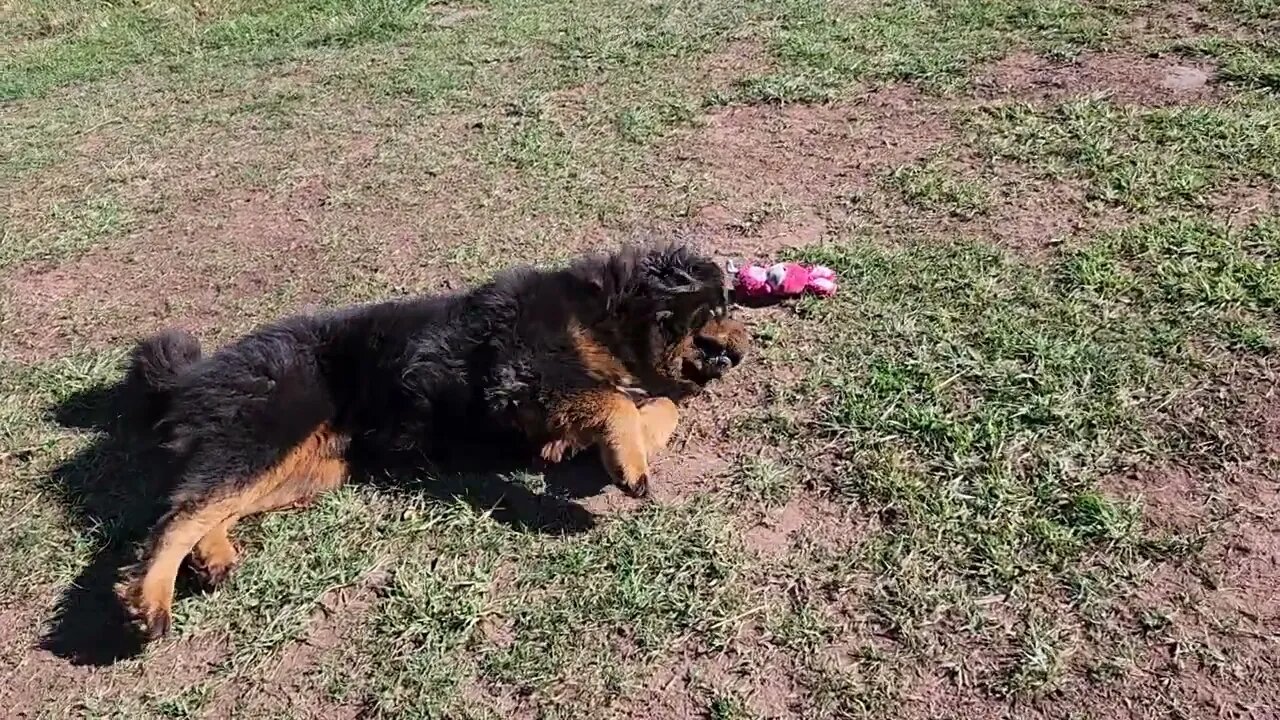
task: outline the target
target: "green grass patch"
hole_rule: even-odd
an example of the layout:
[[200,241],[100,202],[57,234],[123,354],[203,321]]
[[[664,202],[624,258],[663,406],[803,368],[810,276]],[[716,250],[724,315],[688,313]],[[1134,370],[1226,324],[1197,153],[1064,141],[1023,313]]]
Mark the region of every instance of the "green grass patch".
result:
[[765,457],[745,458],[737,470],[739,476],[734,486],[744,501],[754,505],[773,507],[784,505],[796,490],[797,484],[793,468],[782,462]]
[[1217,78],[1240,86],[1260,89],[1280,93],[1280,41],[1268,38],[1253,42],[1221,37],[1204,37],[1174,44],[1175,50],[1189,55],[1210,57],[1218,63]]
[[[1280,252],[1273,219],[1238,233],[1204,222],[1169,220],[1114,233],[1045,267],[1031,266],[980,245],[921,246],[894,251],[856,245],[810,254],[848,278],[836,299],[802,305],[808,323],[824,329],[824,342],[808,368],[807,393],[823,400],[795,437],[802,445],[811,437],[839,461],[829,478],[835,489],[885,521],[885,531],[866,543],[862,560],[876,577],[866,599],[882,624],[912,648],[957,641],[983,612],[975,602],[994,595],[1004,598],[1004,609],[1026,619],[1025,661],[997,682],[1022,695],[1051,684],[1062,672],[1052,641],[1057,631],[1040,627],[1032,616],[1086,572],[1104,574],[1113,587],[1135,580],[1142,564],[1186,545],[1146,534],[1137,508],[1108,498],[1096,489],[1099,479],[1143,458],[1187,457],[1181,434],[1160,429],[1194,424],[1206,456],[1235,443],[1206,406],[1198,419],[1174,399],[1194,397],[1200,386],[1257,350],[1221,337],[1224,316],[1277,338],[1276,294],[1280,289]],[[826,573],[845,574],[836,562]]]
[[771,7],[777,29],[769,36],[770,49],[779,67],[775,73],[745,79],[741,85],[743,99],[783,102],[807,102],[829,100],[858,80],[909,81],[940,90],[962,85],[975,66],[1003,55],[1012,46],[1025,44],[1050,54],[1071,54],[1108,40],[1129,3],[1082,3],[1070,1],[974,0],[948,3],[892,2],[876,3],[794,0]]
[[61,86],[110,78],[129,68],[143,66],[173,71],[199,64],[231,60],[273,62],[312,48],[345,47],[391,40],[417,26],[424,0],[359,0],[352,2],[309,0],[305,2],[246,3],[227,1],[196,9],[185,3],[123,4],[100,6],[57,28],[48,27],[49,10],[31,2],[14,14],[27,22],[11,22],[9,29],[20,33],[50,35],[20,45],[16,51],[0,58],[0,102],[36,96]]
[[727,517],[710,504],[696,503],[680,508],[652,508],[609,524],[602,532],[581,540],[554,546],[518,574],[501,612],[508,620],[511,643],[486,656],[486,673],[516,687],[534,689],[571,681],[587,694],[613,689],[637,668],[656,656],[680,633],[697,635],[700,643],[722,641],[731,636],[746,596],[742,564],[747,559],[733,537]]
[[71,259],[108,242],[128,227],[130,215],[113,196],[106,195],[90,195],[51,207],[45,220],[36,229],[20,228],[6,219],[0,219],[0,270],[26,262],[62,261]]
[[1046,174],[1084,177],[1089,183],[1089,198],[1139,211],[1203,207],[1211,200],[1213,191],[1233,181],[1276,182],[1280,177],[1280,109],[1273,103],[1246,99],[1215,107],[1131,108],[1093,100],[1068,102],[1045,110],[1024,104],[983,108],[969,116],[970,142],[995,157],[1025,161]]
[[898,191],[909,205],[922,209],[947,213],[967,219],[986,213],[991,203],[989,192],[980,182],[958,176],[936,158],[919,164],[903,166],[894,170],[882,178],[882,183]]

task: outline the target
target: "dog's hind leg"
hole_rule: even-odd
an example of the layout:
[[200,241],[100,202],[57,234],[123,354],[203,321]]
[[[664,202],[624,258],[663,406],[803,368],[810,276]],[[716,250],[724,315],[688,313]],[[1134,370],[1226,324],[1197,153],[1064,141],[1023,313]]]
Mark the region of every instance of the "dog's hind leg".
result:
[[148,640],[166,634],[171,624],[171,610],[176,578],[182,562],[195,545],[212,530],[232,516],[237,510],[237,499],[232,498],[176,507],[164,516],[153,531],[142,560],[126,574],[126,578],[116,589],[122,601],[139,629]]
[[246,481],[235,483],[226,490],[216,490],[205,499],[180,501],[158,524],[153,531],[141,561],[128,572],[116,591],[145,638],[153,639],[166,633],[171,623],[171,610],[177,573],[187,555],[192,554],[197,569],[209,580],[224,580],[239,558],[229,536],[230,529],[243,517],[268,511],[302,506],[317,494],[341,484],[347,475],[346,462],[333,454],[334,434],[323,425],[291,450],[276,464]]
[[197,543],[192,552],[193,565],[205,587],[215,587],[226,579],[239,561],[239,553],[230,537],[231,530],[239,520],[256,514],[309,507],[318,495],[341,485],[349,475],[349,467],[341,455],[346,445],[342,438],[323,426],[313,433],[272,470],[261,475],[245,495],[241,506],[235,514],[209,532]]

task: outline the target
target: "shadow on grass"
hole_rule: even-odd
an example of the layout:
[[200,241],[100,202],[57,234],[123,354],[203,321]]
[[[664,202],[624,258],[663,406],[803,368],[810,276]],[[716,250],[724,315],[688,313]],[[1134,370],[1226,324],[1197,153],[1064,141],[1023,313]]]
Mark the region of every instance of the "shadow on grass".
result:
[[[170,461],[147,434],[133,429],[125,401],[129,393],[123,385],[103,386],[77,394],[53,409],[53,418],[63,427],[100,432],[100,439],[51,472],[49,486],[65,504],[71,517],[85,528],[97,528],[103,540],[90,561],[60,597],[40,646],[76,665],[107,665],[138,655],[144,648],[112,591],[122,567],[134,561],[136,547],[163,512],[173,473]],[[530,454],[510,443],[489,444],[457,448],[450,458],[423,471],[404,463],[392,468],[355,468],[353,481],[452,503],[461,500],[520,531],[563,535],[586,531],[595,525],[593,515],[573,500],[601,493],[610,481],[593,454],[550,468],[538,468],[529,461]],[[508,478],[511,473],[545,469],[546,493],[537,493]],[[188,572],[184,572],[177,587],[178,596],[188,596],[200,588]]]

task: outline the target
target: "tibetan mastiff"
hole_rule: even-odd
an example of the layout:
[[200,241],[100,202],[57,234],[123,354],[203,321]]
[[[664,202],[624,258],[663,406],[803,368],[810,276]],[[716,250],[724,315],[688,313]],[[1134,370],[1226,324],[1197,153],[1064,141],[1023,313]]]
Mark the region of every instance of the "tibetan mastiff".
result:
[[634,497],[648,493],[650,457],[667,443],[678,421],[677,403],[740,362],[749,343],[746,329],[729,315],[729,293],[722,269],[686,246],[631,246],[617,253],[583,258],[560,270],[517,269],[465,293],[398,300],[287,319],[262,328],[204,358],[193,336],[173,329],[141,342],[134,353],[125,386],[174,464],[175,481],[166,512],[155,524],[136,564],[126,570],[116,592],[145,639],[168,632],[176,576],[187,557],[205,582],[215,586],[238,562],[230,531],[245,516],[306,505],[315,496],[344,482],[354,468],[376,467],[406,453],[437,458],[461,440],[500,431],[516,436],[535,454],[552,463],[594,445],[614,484]]

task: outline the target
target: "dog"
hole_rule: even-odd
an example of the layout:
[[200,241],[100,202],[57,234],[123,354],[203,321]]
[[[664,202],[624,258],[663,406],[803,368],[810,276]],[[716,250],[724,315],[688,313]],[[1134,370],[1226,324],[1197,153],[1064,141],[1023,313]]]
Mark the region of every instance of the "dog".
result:
[[376,467],[406,456],[444,457],[459,440],[496,435],[515,436],[544,461],[555,462],[594,446],[613,483],[633,497],[648,494],[651,457],[666,445],[678,422],[677,404],[743,361],[749,344],[749,332],[730,312],[730,293],[720,266],[685,245],[647,245],[580,259],[559,270],[516,269],[467,292],[398,300],[290,318],[259,329],[205,358],[193,335],[171,329],[138,343],[124,381],[143,422],[173,462],[174,481],[166,511],[149,533],[136,564],[125,569],[115,591],[144,641],[168,633],[176,577],[186,558],[208,587],[224,581],[240,559],[230,532],[243,517],[308,505],[317,495],[343,484],[355,467]]

